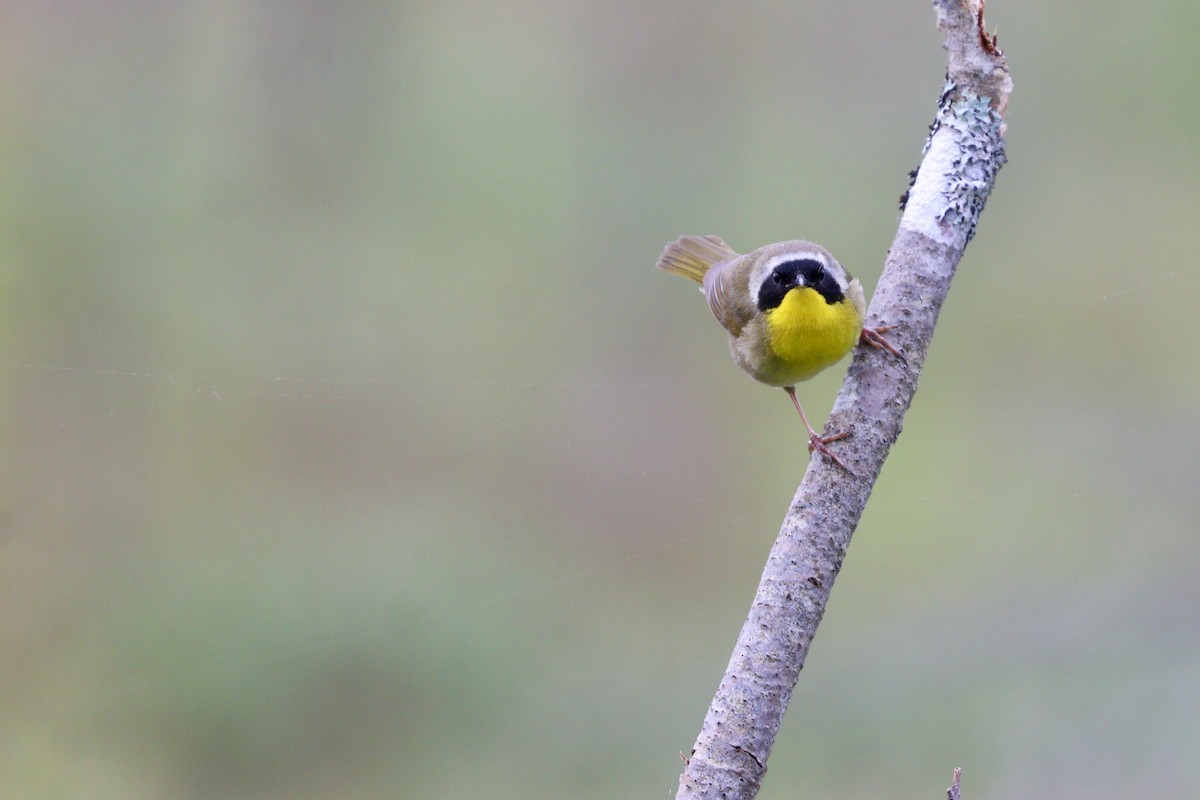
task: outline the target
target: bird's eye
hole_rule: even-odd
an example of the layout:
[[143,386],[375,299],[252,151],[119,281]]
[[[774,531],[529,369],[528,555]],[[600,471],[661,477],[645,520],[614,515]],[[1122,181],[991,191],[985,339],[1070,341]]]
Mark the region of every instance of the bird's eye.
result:
[[781,285],[786,281],[784,275],[780,272],[777,271],[772,274],[772,279],[776,286]]

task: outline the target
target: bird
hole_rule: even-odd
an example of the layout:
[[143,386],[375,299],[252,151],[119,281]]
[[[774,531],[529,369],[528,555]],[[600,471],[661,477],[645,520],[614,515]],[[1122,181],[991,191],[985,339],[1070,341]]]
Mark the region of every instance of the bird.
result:
[[698,282],[713,315],[728,333],[733,361],[758,382],[786,390],[808,432],[808,453],[820,452],[842,468],[850,471],[827,445],[850,435],[848,431],[822,436],[811,426],[797,397],[794,385],[810,378],[842,359],[859,342],[888,351],[903,360],[901,353],[882,335],[895,326],[864,327],[865,301],[862,285],[847,272],[826,248],[810,241],[797,239],[768,244],[744,255],[736,252],[719,237],[685,235],[666,245],[655,266],[663,270]]

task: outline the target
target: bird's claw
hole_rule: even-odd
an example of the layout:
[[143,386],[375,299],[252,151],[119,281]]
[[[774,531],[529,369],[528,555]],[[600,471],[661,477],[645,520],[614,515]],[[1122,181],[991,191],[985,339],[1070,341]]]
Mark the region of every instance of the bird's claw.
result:
[[895,324],[875,327],[863,327],[860,336],[860,341],[874,348],[887,351],[896,357],[907,366],[907,361],[903,354],[882,335],[888,331],[895,329]]
[[821,436],[815,433],[810,434],[810,438],[808,448],[810,455],[815,451],[819,452],[830,459],[833,462],[852,476],[855,475],[827,445],[830,442],[836,441],[850,437],[850,432],[843,432],[827,436]]

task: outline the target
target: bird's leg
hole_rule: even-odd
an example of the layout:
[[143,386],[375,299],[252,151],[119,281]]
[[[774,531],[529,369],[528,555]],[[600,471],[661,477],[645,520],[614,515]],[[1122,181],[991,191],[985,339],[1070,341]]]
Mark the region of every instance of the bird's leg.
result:
[[826,456],[843,469],[853,474],[851,470],[827,447],[827,443],[850,437],[850,432],[846,431],[828,436],[822,436],[816,432],[807,419],[795,393],[794,387],[789,386],[784,389],[792,400],[809,435],[809,441],[808,450],[810,454],[815,450]]
[[887,326],[868,327],[864,327],[860,334],[860,342],[879,349],[888,351],[906,364],[908,364],[902,353],[891,344],[882,334],[894,329],[896,325],[885,325]]

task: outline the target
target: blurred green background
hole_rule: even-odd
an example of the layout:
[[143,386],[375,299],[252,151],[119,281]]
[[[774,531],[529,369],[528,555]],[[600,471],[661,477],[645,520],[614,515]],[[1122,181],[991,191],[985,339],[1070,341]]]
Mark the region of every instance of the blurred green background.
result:
[[[929,4],[451,1],[433,3],[9,3],[0,35],[0,103],[3,495],[0,500],[0,798],[669,798],[753,594],[761,566],[807,460],[801,428],[784,394],[754,385],[735,367],[695,288],[652,268],[663,243],[681,233],[718,233],[740,250],[801,234],[820,240],[873,288],[897,222],[896,203],[932,118],[945,64]],[[1112,798],[1200,795],[1200,337],[1197,333],[1200,184],[1200,5],[1183,0],[1144,7],[993,0],[987,11],[1013,66],[1009,159],[946,305],[914,406],[860,526],[774,752],[762,798],[936,798],[961,765],[965,797]],[[844,364],[801,387],[807,410],[822,420],[844,376]]]

